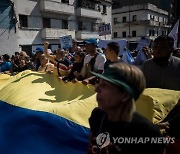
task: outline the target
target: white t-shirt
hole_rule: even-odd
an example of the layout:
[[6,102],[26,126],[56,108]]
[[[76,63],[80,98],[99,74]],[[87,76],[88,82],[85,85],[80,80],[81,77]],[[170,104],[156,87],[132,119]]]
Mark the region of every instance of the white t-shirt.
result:
[[[96,58],[94,66],[94,70],[104,70],[104,65],[106,61],[106,58],[104,54],[100,53],[99,52]],[[90,60],[95,56],[92,56],[89,54],[85,56],[84,61],[84,65],[85,65],[90,62]]]

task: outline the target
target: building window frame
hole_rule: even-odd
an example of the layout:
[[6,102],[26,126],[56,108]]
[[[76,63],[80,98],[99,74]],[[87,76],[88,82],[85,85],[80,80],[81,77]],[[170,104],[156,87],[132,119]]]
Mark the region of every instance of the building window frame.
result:
[[150,29],[149,31],[149,36],[153,35],[152,34],[152,31]]
[[136,37],[137,35],[136,30],[132,31],[132,37]]
[[127,21],[126,16],[123,16],[122,19],[122,23],[128,22]]
[[122,33],[122,37],[126,38],[124,37],[128,36],[126,35],[126,31],[123,31]]
[[62,23],[62,29],[68,29],[68,20],[64,20],[63,18]]
[[43,28],[51,28],[51,22],[50,18],[47,18],[43,17]]
[[152,30],[152,36],[155,36],[155,30]]
[[28,27],[28,16],[26,15],[19,14],[19,19],[20,27]]
[[106,5],[103,5],[102,10],[102,14],[107,14],[107,9]]
[[115,26],[118,22],[117,23],[117,18],[113,18],[113,22]]
[[133,15],[132,18],[133,22],[137,21],[137,15]]
[[69,0],[61,0],[61,3],[69,4]]
[[78,21],[78,30],[83,30],[83,25],[82,21]]
[[162,31],[162,35],[164,35],[165,34],[163,29]]
[[114,38],[117,38],[118,36],[118,32],[114,32],[113,34]]

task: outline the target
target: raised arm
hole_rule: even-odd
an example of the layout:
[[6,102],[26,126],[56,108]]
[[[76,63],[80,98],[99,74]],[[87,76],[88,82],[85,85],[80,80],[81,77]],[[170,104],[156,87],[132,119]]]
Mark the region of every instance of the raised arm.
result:
[[46,57],[50,60],[53,60],[54,59],[52,55],[49,54],[48,50],[49,42],[44,42],[44,53]]

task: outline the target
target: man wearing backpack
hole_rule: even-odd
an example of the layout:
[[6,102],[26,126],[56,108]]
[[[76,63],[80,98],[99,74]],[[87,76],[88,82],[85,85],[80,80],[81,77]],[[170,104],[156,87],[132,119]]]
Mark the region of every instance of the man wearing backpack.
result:
[[84,63],[81,73],[81,79],[82,79],[84,84],[91,83],[91,79],[94,79],[94,77],[92,77],[92,76],[89,72],[89,71],[93,71],[98,73],[102,73],[104,70],[104,65],[106,61],[105,55],[101,53],[97,52],[96,46],[97,48],[97,43],[96,39],[92,38],[90,38],[85,41],[86,45],[85,47],[88,54],[85,56]]

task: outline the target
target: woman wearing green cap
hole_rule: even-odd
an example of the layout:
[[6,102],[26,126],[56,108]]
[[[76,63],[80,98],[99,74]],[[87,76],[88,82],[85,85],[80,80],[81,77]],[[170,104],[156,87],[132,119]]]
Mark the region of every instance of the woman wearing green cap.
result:
[[143,91],[145,87],[145,79],[142,72],[135,66],[123,63],[116,63],[111,65],[105,70],[103,74],[99,74],[94,72],[90,72],[94,75],[100,78],[99,82],[96,86],[95,91],[97,92],[97,96],[98,108],[93,109],[91,116],[89,120],[91,133],[90,136],[90,142],[89,146],[88,153],[96,153],[109,154],[113,153],[126,154],[133,154],[135,153],[140,154],[157,154],[162,152],[164,147],[161,142],[157,144],[153,141],[162,137],[158,128],[145,118],[136,112],[135,102],[139,97]]

